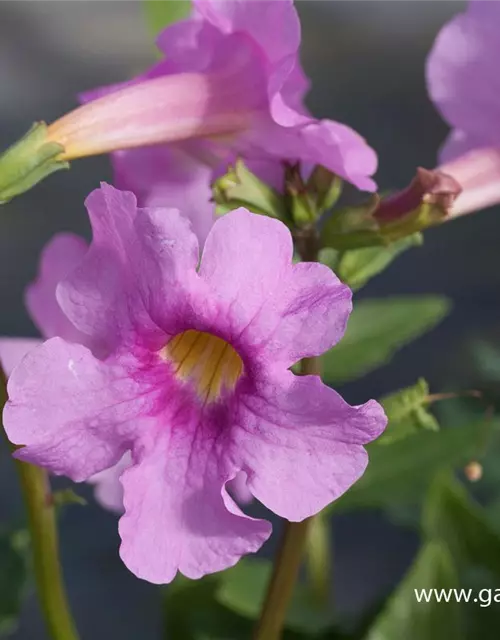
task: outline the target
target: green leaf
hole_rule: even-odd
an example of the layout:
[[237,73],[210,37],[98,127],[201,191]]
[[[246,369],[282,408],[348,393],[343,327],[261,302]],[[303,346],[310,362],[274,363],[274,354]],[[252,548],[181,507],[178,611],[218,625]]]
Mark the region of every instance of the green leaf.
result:
[[421,501],[432,480],[441,469],[463,465],[476,455],[483,445],[485,435],[492,427],[490,420],[457,427],[444,429],[437,432],[423,431],[386,446],[381,446],[376,443],[368,446],[370,459],[366,472],[358,482],[335,503],[335,511],[362,507],[383,508],[396,503],[417,503]]
[[372,278],[380,273],[388,267],[396,257],[408,249],[415,246],[421,246],[423,243],[423,234],[417,233],[397,241],[387,246],[364,248],[346,251],[341,252],[336,266],[336,272],[339,278],[351,288],[355,291],[361,288]]
[[165,590],[165,639],[172,640],[231,640],[246,639],[251,636],[252,624],[244,618],[240,617],[217,602],[215,596],[222,574],[214,574],[195,581],[178,576],[172,585]]
[[450,302],[444,296],[423,296],[393,297],[381,299],[365,299],[356,303],[349,320],[346,333],[341,342],[322,357],[323,375],[325,381],[329,383],[341,383],[361,376],[387,363],[397,350],[429,331],[446,316],[450,309]]
[[[218,601],[227,608],[240,615],[252,620],[256,620],[260,614],[272,570],[272,565],[269,561],[261,559],[242,559],[235,567],[228,570],[222,574],[220,585],[216,596]],[[287,628],[293,631],[308,633],[320,633],[332,625],[332,613],[323,611],[313,603],[306,589],[298,584],[291,599],[285,623]]]
[[7,635],[13,632],[17,626],[17,622],[19,614],[27,578],[27,571],[25,558],[21,548],[16,544],[17,536],[1,532],[0,537],[0,636]]
[[417,600],[415,590],[430,589],[453,589],[458,587],[458,576],[451,557],[445,545],[435,541],[425,543],[413,565],[395,592],[389,599],[385,608],[366,636],[366,640],[458,640],[464,636],[461,621],[460,604],[451,598],[449,602],[438,602],[434,597],[428,602]]
[[424,531],[427,537],[441,541],[447,545],[454,557],[456,563],[467,564],[473,564],[487,568],[500,576],[500,536],[490,525],[483,509],[471,499],[463,487],[450,473],[438,475],[430,487],[429,495],[424,508],[423,521]]
[[483,375],[489,380],[497,382],[500,381],[500,350],[495,346],[483,341],[475,343],[474,351],[474,355],[478,368]]
[[384,397],[380,401],[388,419],[388,424],[384,432],[377,440],[377,444],[390,444],[425,429],[436,431],[439,429],[439,424],[432,414],[427,411],[426,407],[429,390],[427,382],[421,378],[416,384]]
[[191,0],[144,0],[144,5],[146,21],[150,31],[155,37],[166,27],[189,16],[191,7]]

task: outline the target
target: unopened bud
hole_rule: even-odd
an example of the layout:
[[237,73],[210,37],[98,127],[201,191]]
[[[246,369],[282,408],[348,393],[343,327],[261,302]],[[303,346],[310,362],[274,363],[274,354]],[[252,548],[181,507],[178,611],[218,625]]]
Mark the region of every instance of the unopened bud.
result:
[[342,182],[341,178],[331,172],[331,171],[320,165],[316,165],[307,182],[307,190],[310,196],[314,198],[317,210],[320,214],[331,209],[337,201],[342,191]]

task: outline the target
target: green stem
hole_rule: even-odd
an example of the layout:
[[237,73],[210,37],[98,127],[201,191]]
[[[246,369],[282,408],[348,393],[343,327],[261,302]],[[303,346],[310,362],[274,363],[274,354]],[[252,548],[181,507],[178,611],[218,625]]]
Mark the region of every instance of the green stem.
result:
[[295,584],[303,555],[310,519],[299,522],[285,522],[285,529],[281,543],[275,562],[273,572],[259,622],[254,636],[254,640],[279,640],[283,628],[285,617]]
[[306,562],[308,578],[315,606],[319,609],[325,609],[329,604],[331,588],[332,558],[330,547],[330,529],[328,520],[320,514],[311,519],[306,547]]
[[[300,522],[286,522],[283,536],[274,565],[273,571],[259,621],[254,636],[254,640],[280,640],[286,614],[294,588],[305,550],[309,527],[312,519],[309,518]],[[307,358],[301,361],[301,375],[319,375],[319,358]]]
[[56,525],[55,510],[50,489],[47,473],[42,469],[16,460],[16,465],[19,476],[28,517],[35,574],[38,596],[50,635],[55,640],[78,640],[78,634],[70,612],[64,587],[58,549],[58,537]]

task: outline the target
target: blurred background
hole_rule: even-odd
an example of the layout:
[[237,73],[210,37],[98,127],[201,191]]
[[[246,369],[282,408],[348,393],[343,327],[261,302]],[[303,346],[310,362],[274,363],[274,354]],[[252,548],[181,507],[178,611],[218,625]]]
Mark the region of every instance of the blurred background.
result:
[[[302,60],[313,86],[307,102],[315,115],[347,122],[366,137],[379,154],[380,166],[377,178],[381,189],[406,186],[418,166],[432,168],[447,129],[427,98],[424,77],[424,60],[440,27],[463,6],[462,2],[301,0],[297,4],[303,27]],[[148,66],[154,58],[154,49],[143,20],[140,1],[6,1],[0,2],[0,150],[19,138],[34,120],[52,121],[76,104],[76,93],[95,86],[120,81]],[[407,251],[395,264],[365,287],[360,296],[379,296],[402,293],[444,293],[452,298],[455,310],[435,331],[402,350],[390,365],[341,390],[350,402],[359,403],[408,385],[425,375],[434,391],[475,385],[467,347],[476,336],[496,338],[500,327],[500,271],[497,267],[500,218],[494,209],[426,232],[424,246]],[[63,513],[60,525],[63,559],[71,602],[83,639],[99,640],[114,637],[149,640],[160,637],[161,599],[158,589],[131,576],[119,561],[116,518],[97,507],[91,500],[86,508],[72,507]],[[59,172],[31,191],[2,208],[0,223],[0,335],[33,336],[37,334],[23,307],[23,289],[34,276],[40,251],[53,234],[66,229],[89,237],[89,228],[82,201],[103,180],[112,180],[106,157],[76,162],[68,173]],[[382,515],[362,513],[338,517],[335,523],[337,606],[348,615],[386,594],[407,568],[417,544],[416,535],[393,527]],[[0,461],[0,521],[21,517],[22,509],[12,466],[4,453]],[[44,637],[35,598],[29,597],[16,639],[27,640]],[[263,553],[272,553],[272,544]],[[90,496],[87,486],[81,492]]]

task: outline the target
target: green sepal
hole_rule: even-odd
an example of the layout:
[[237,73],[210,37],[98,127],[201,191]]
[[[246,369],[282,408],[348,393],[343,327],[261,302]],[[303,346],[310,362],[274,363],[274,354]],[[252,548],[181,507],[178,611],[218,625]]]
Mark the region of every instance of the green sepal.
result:
[[283,197],[277,191],[261,180],[249,170],[241,159],[237,159],[235,165],[229,167],[227,173],[215,181],[212,186],[213,199],[217,205],[218,213],[222,214],[239,207],[244,207],[255,213],[286,221],[287,216]]
[[317,212],[321,214],[331,209],[337,202],[342,192],[343,182],[341,178],[321,165],[317,165],[312,172],[307,182],[307,191],[314,199]]
[[[416,233],[383,247],[369,247],[338,252],[334,269],[339,278],[354,291],[358,290],[366,284],[370,279],[379,274],[392,263],[395,258],[408,249],[423,244],[423,237],[421,233]],[[322,249],[323,254],[334,249]]]
[[3,153],[0,157],[0,204],[4,204],[14,197],[27,191],[49,175],[61,169],[69,169],[69,163],[58,159],[64,150],[63,146],[55,142],[47,142],[47,125],[42,122],[34,124],[27,134]]

